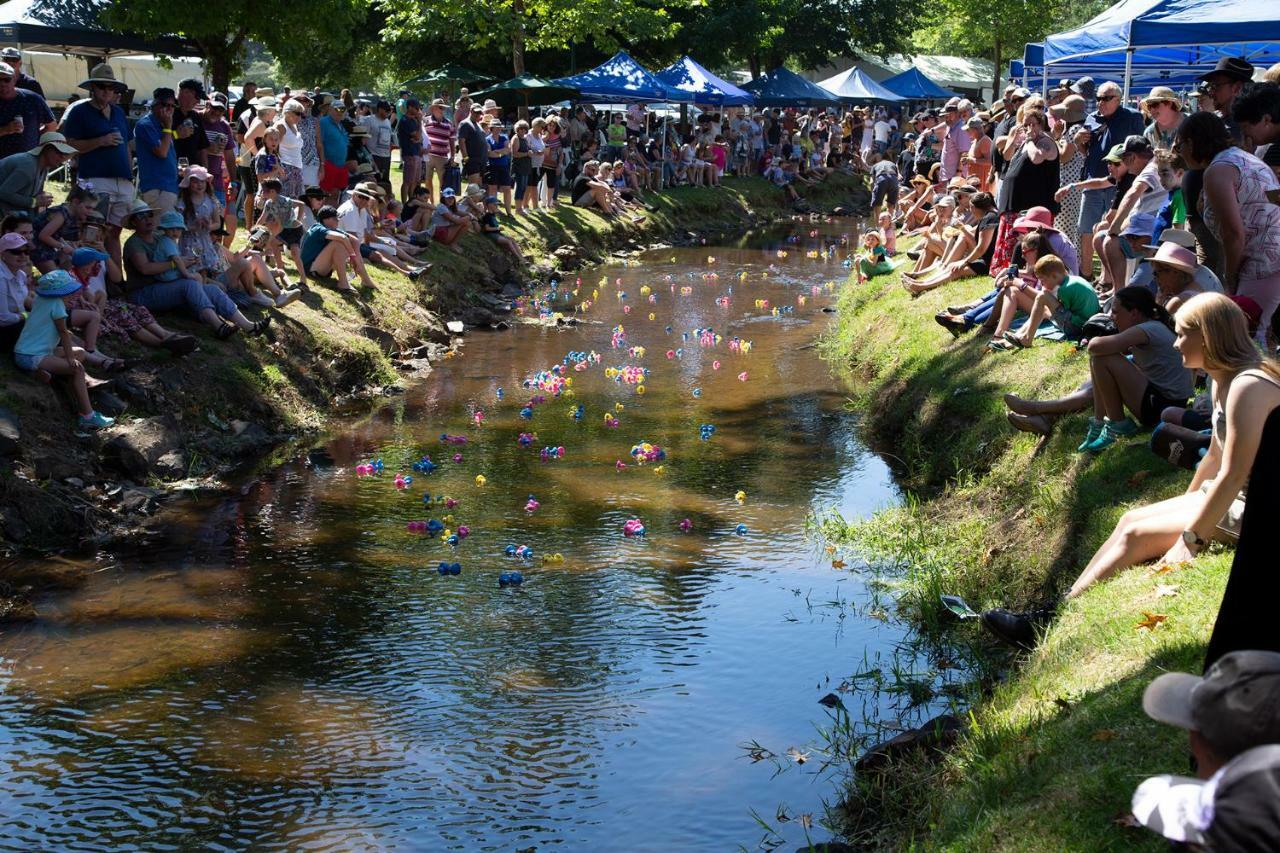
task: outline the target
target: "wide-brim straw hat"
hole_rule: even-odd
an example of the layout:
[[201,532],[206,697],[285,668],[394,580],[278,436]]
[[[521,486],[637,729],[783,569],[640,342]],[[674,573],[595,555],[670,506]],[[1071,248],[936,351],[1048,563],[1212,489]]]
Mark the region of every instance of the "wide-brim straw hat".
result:
[[48,147],[52,147],[64,154],[73,155],[77,153],[77,149],[70,145],[63,134],[55,131],[51,131],[42,134],[36,147],[30,149],[29,153],[38,156],[43,153],[44,149]]
[[1172,88],[1165,86],[1157,86],[1152,88],[1149,94],[1143,98],[1141,103],[1144,105],[1150,102],[1167,101],[1174,102],[1176,110],[1181,110],[1182,106],[1182,102],[1178,95]]
[[1190,276],[1194,276],[1198,267],[1195,252],[1170,241],[1159,244],[1155,255],[1149,260],[1154,264],[1159,263],[1182,271]]
[[96,83],[109,85],[119,91],[125,91],[128,87],[116,78],[113,70],[108,63],[100,63],[91,69],[89,78],[78,84],[78,88],[89,89],[91,85]]

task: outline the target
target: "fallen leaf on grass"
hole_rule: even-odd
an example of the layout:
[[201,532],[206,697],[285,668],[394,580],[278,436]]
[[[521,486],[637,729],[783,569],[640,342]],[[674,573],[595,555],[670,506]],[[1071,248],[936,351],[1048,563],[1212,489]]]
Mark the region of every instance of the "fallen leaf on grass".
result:
[[1188,560],[1176,563],[1166,563],[1158,565],[1153,571],[1153,574],[1166,574],[1176,570],[1180,570],[1188,567],[1192,565]]
[[827,545],[825,550],[827,554],[834,554],[836,550],[835,546],[831,545]]
[[1180,589],[1180,585],[1158,584],[1155,588],[1155,597],[1157,598],[1178,596]]
[[1127,486],[1132,489],[1135,489],[1142,485],[1142,484],[1149,475],[1149,471],[1145,469],[1136,472],[1127,479]]
[[1165,614],[1154,614],[1143,610],[1144,619],[1135,625],[1135,630],[1153,630],[1160,624],[1166,621],[1167,617]]
[[1113,740],[1117,735],[1116,731],[1109,729],[1101,729],[1094,732],[1091,736],[1091,740],[1097,742],[1105,742]]

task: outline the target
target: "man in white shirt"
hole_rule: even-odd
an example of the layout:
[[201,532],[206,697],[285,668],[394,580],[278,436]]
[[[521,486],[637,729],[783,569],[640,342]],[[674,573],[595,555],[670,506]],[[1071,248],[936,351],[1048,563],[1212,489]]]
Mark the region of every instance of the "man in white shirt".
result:
[[380,243],[374,246],[373,220],[367,208],[376,200],[375,190],[369,186],[361,184],[352,191],[349,198],[337,208],[339,229],[347,233],[351,239],[351,249],[359,274],[363,259],[375,265],[393,269],[416,281],[424,270],[407,266],[397,260],[397,248]]

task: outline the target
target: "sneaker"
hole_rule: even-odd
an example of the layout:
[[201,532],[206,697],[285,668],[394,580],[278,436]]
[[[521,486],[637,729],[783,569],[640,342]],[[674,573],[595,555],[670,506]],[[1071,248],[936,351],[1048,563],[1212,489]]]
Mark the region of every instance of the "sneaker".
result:
[[1081,453],[1086,452],[1090,449],[1090,445],[1102,435],[1103,431],[1103,423],[1097,419],[1090,417],[1086,436],[1077,448],[1077,452]]
[[301,298],[301,291],[297,289],[286,289],[281,291],[274,303],[274,307],[278,308],[282,308]]
[[95,410],[91,412],[89,416],[79,416],[77,423],[78,427],[82,430],[93,431],[104,429],[113,425],[115,421],[114,419],[103,415]]
[[1113,445],[1121,438],[1132,436],[1137,432],[1137,424],[1127,417],[1121,421],[1113,423],[1105,418],[1101,433],[1085,446],[1084,451],[1094,453],[1100,452]]
[[981,614],[982,623],[987,630],[1007,645],[1026,650],[1033,649],[1037,638],[1037,628],[1047,625],[1055,615],[1057,608],[1049,607],[1019,613],[1000,608],[989,610]]

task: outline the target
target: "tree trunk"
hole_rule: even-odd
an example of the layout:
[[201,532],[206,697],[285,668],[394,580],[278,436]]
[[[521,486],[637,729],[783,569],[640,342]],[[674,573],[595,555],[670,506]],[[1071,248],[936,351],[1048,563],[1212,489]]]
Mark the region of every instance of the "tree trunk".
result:
[[752,53],[748,58],[750,72],[753,80],[758,79],[761,75],[761,65],[760,58],[758,53]]
[[204,55],[212,87],[215,91],[227,92],[233,73],[237,70],[247,31],[242,28],[231,35],[229,42],[223,39],[209,40],[196,40]]
[[1001,40],[998,36],[994,41],[993,49],[994,63],[994,72],[992,92],[990,103],[995,104],[1002,94],[1000,85],[1001,75],[1001,67],[1003,59],[1002,54],[1002,44]]
[[[525,13],[524,0],[513,0],[512,9],[514,20],[514,25],[512,33],[512,50],[513,70],[516,77],[525,72],[525,34],[523,17]],[[518,117],[523,120],[528,120],[529,111],[527,105],[522,105],[518,111]]]

